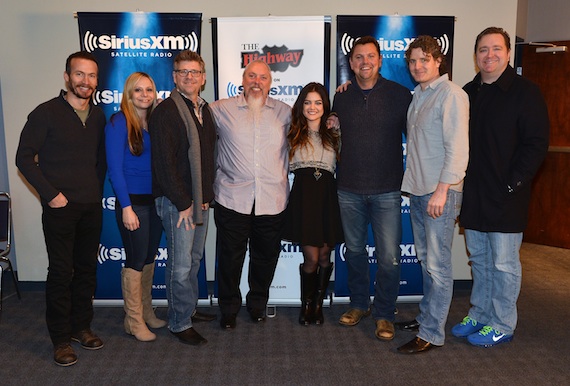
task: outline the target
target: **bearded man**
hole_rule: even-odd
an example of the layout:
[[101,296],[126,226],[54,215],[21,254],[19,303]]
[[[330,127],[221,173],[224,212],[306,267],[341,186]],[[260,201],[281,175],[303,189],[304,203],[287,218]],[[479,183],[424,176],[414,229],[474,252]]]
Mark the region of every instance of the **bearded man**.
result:
[[103,348],[103,341],[89,329],[93,316],[92,299],[95,293],[97,258],[102,220],[102,190],[106,167],[104,132],[106,120],[103,111],[92,103],[92,96],[98,84],[98,64],[93,54],[83,51],[74,53],[67,58],[65,71],[63,75],[67,91],[61,91],[59,96],[41,104],[29,114],[28,119],[22,131],[16,157],[16,164],[22,174],[38,193],[43,208],[42,221],[49,265],[46,286],[46,322],[54,348],[54,360],[57,365],[69,366],[77,363],[77,356],[70,344],[72,340],[80,343],[83,348],[93,350]]
[[214,185],[215,201],[214,216],[217,229],[218,278],[219,304],[222,315],[220,326],[224,329],[233,329],[236,325],[236,317],[242,302],[239,286],[246,251],[249,243],[249,291],[246,297],[247,309],[253,322],[258,323],[265,321],[265,314],[269,293],[281,247],[281,240],[285,209],[289,193],[288,178],[287,134],[291,119],[291,109],[286,103],[268,97],[272,80],[270,67],[264,61],[253,61],[246,66],[242,78],[243,93],[234,97],[217,101],[210,104],[216,123],[218,138],[217,168]]

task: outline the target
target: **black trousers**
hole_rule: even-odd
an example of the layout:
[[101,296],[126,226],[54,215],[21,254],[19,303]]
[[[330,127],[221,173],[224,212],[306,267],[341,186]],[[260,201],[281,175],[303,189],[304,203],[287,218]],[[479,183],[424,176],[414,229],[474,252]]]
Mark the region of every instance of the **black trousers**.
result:
[[54,345],[70,341],[71,334],[90,327],[93,316],[92,299],[94,295],[96,284],[97,257],[102,223],[102,208],[100,203],[88,204],[69,203],[66,207],[54,209],[44,204],[42,219],[43,227],[49,262],[46,286],[46,320],[50,337]]
[[249,252],[250,260],[248,274],[249,291],[246,297],[247,310],[264,310],[267,304],[271,284],[281,249],[281,239],[285,217],[283,212],[276,215],[269,215],[241,214],[217,204],[214,208],[214,214],[217,230],[217,275],[219,304],[222,313],[238,313],[242,302],[241,292],[239,288],[246,251],[249,243]]
[[157,213],[154,203],[147,205],[141,205],[133,203],[131,205],[139,220],[140,226],[137,230],[131,231],[125,228],[122,219],[122,208],[117,199],[115,206],[115,214],[118,227],[125,250],[126,259],[125,268],[130,268],[140,272],[146,265],[154,263],[157,252],[160,242],[163,230],[161,220]]

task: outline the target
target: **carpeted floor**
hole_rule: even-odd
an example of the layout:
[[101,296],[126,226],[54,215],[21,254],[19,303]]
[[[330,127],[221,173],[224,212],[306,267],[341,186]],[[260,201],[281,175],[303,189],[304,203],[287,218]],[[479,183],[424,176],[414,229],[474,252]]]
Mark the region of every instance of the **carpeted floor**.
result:
[[[157,330],[158,340],[151,343],[140,343],[122,331],[123,309],[116,307],[97,307],[92,328],[105,340],[105,347],[97,351],[83,350],[75,345],[80,360],[76,365],[66,368],[57,367],[52,361],[52,349],[44,322],[45,303],[43,291],[25,291],[21,302],[13,294],[13,283],[4,282],[5,298],[0,323],[0,384],[5,385],[533,385],[569,385],[570,336],[566,329],[566,321],[570,320],[570,250],[528,244],[524,244],[521,259],[523,263],[523,285],[519,301],[519,324],[513,341],[490,349],[472,347],[464,340],[451,337],[449,329],[466,315],[469,303],[469,291],[456,291],[448,321],[448,334],[445,346],[423,354],[408,356],[395,353],[395,348],[415,337],[412,333],[399,332],[392,342],[381,342],[374,337],[374,321],[369,317],[354,327],[343,327],[336,322],[348,306],[335,304],[325,310],[326,323],[322,326],[301,327],[297,324],[298,308],[278,307],[276,317],[259,326],[250,322],[244,309],[239,315],[237,328],[233,331],[222,331],[217,322],[195,325],[196,329],[210,341],[205,347],[197,348],[183,345],[165,329]],[[399,304],[398,320],[412,319],[417,311],[417,304]],[[166,308],[159,308],[157,314],[165,318]],[[218,313],[217,306],[210,310]]]

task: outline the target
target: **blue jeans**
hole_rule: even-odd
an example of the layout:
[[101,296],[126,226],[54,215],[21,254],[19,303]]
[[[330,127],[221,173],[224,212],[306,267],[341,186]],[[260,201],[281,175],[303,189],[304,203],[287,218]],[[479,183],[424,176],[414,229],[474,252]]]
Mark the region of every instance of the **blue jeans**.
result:
[[457,191],[449,190],[447,196],[442,215],[434,219],[427,214],[427,207],[432,194],[418,196],[410,195],[410,201],[411,221],[417,258],[420,262],[422,270],[424,296],[419,305],[420,313],[416,319],[420,324],[418,337],[437,346],[443,345],[445,340],[445,327],[453,293],[452,257],[451,250],[455,223],[461,207],[462,193]]
[[372,224],[378,267],[375,278],[375,287],[372,314],[375,319],[385,319],[393,322],[399,288],[400,272],[400,246],[402,233],[401,218],[401,191],[372,195],[361,195],[338,190],[338,194],[342,224],[345,237],[348,286],[350,293],[350,307],[362,310],[368,310],[370,298],[369,291],[370,281],[368,253],[366,249],[368,224]]
[[198,273],[203,255],[209,217],[208,210],[203,211],[203,224],[197,225],[195,229],[186,230],[184,226],[176,227],[179,216],[179,211],[165,196],[155,199],[157,212],[162,221],[167,240],[168,258],[165,277],[167,291],[169,329],[173,332],[180,332],[192,327],[191,317],[195,309],[199,296]]
[[519,253],[524,233],[482,232],[466,229],[465,233],[467,248],[470,254],[473,282],[471,297],[471,308],[468,313],[470,317],[507,335],[513,334],[517,323],[517,311],[516,304],[520,291],[522,276],[522,272]]

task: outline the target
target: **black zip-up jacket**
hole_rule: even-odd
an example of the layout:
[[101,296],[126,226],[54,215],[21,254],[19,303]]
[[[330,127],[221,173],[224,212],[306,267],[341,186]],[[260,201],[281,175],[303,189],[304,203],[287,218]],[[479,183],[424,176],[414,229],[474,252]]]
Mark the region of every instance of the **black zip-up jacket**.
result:
[[106,168],[104,133],[106,119],[102,109],[90,103],[88,117],[84,125],[72,107],[64,98],[66,93],[62,90],[59,96],[41,104],[29,114],[28,119],[22,131],[16,157],[16,165],[27,180],[37,191],[41,198],[43,206],[62,192],[71,203],[100,203]]

